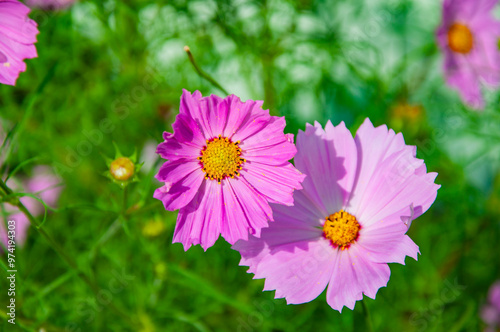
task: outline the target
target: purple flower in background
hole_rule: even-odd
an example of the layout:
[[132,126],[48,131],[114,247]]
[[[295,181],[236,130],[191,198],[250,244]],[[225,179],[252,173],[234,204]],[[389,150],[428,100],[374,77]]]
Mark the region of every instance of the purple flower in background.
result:
[[62,10],[70,7],[76,1],[74,0],[27,0],[25,1],[28,6],[32,8],[36,8],[46,10]]
[[285,122],[284,117],[270,116],[268,111],[261,108],[263,101],[251,101],[241,102],[238,97],[231,95],[224,99],[214,95],[203,97],[199,91],[192,93],[184,90],[181,98],[180,112],[172,126],[175,133],[164,132],[165,142],[158,144],[157,153],[166,160],[155,178],[166,184],[155,191],[154,197],[162,201],[166,209],[171,211],[180,209],[177,220],[173,241],[183,243],[185,251],[192,245],[200,244],[205,250],[214,244],[220,234],[232,244],[241,239],[247,239],[249,232],[259,237],[261,228],[268,226],[268,220],[273,221],[272,211],[268,203],[293,205],[292,193],[294,189],[299,189],[304,176],[287,161],[297,153],[292,136],[284,134]]
[[488,326],[486,330],[488,332],[492,331],[496,331],[500,326],[500,280],[493,284],[490,288],[488,295],[488,300],[486,304],[481,308],[481,317]]
[[[9,180],[8,185],[15,190],[33,194],[45,202],[45,204],[51,207],[55,207],[62,189],[59,178],[54,175],[47,166],[38,166],[33,169],[33,176],[20,184],[16,184]],[[14,207],[8,204],[3,204],[2,208],[6,215],[0,215],[0,240],[5,246],[7,239],[6,225],[8,220],[15,220],[16,243],[22,246],[25,242],[27,234],[27,230],[30,224],[26,216]],[[32,215],[36,217],[44,214],[45,209],[42,203],[31,197],[25,196],[19,199]]]
[[416,148],[405,144],[402,134],[396,134],[385,126],[374,128],[368,118],[358,130],[354,139],[343,123],[335,127],[329,121],[324,129],[317,123],[313,126],[307,124],[305,132],[299,131],[297,139],[297,154],[294,159],[296,167],[307,176],[302,184],[305,189],[294,192],[294,206],[288,207],[273,205],[275,221],[263,230],[260,239],[252,236],[246,241],[238,241],[232,248],[239,251],[242,257],[240,265],[250,266],[248,272],[254,274],[256,279],[266,278],[264,290],[276,290],[275,298],[286,298],[288,304],[298,304],[308,302],[316,298],[328,287],[326,297],[329,305],[340,312],[344,305],[353,310],[356,301],[363,299],[363,294],[374,299],[379,288],[386,286],[390,276],[390,270],[387,263],[397,262],[404,265],[406,255],[416,259],[419,252],[418,247],[406,234],[412,220],[424,213],[435,200],[439,186],[433,183],[437,173],[427,173],[424,161],[416,158]]
[[16,85],[15,84],[20,72],[26,71],[26,65],[22,60],[37,57],[37,52],[34,44],[38,33],[37,24],[27,16],[30,11],[30,9],[20,2],[16,0],[0,0],[0,84]]
[[498,43],[500,36],[500,22],[494,19],[491,12],[498,0],[445,0],[443,6],[442,24],[437,31],[438,44],[444,53],[444,71],[447,83],[454,88],[458,89],[464,102],[478,109],[484,108],[484,102],[480,88],[480,82],[483,81],[494,88],[500,84],[500,53],[498,47]]

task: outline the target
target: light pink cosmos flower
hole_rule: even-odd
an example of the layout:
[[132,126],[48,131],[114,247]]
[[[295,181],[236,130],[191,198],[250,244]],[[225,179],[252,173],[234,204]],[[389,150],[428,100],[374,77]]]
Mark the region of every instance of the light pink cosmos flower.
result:
[[500,328],[500,280],[492,285],[488,293],[488,302],[481,309],[481,317],[488,326],[485,331],[489,332],[489,331],[493,332]]
[[443,6],[442,24],[437,31],[437,37],[438,43],[445,55],[444,71],[448,85],[458,88],[464,102],[478,109],[484,108],[484,102],[480,88],[480,82],[483,81],[492,87],[498,87],[500,83],[500,53],[498,47],[498,43],[500,36],[500,22],[494,19],[492,15],[492,10],[498,0],[445,0]]
[[299,131],[297,139],[297,154],[294,159],[296,167],[307,176],[302,184],[305,189],[294,192],[294,207],[273,206],[275,222],[262,231],[260,239],[252,236],[246,241],[238,241],[232,248],[239,251],[242,257],[240,265],[250,266],[248,272],[254,274],[256,279],[265,278],[265,290],[276,290],[275,298],[286,298],[288,304],[298,304],[308,302],[320,295],[327,286],[327,303],[340,312],[344,305],[353,310],[356,301],[363,299],[363,294],[374,299],[379,288],[386,286],[390,276],[390,270],[387,263],[397,262],[404,265],[405,255],[417,259],[419,248],[406,234],[411,221],[426,211],[435,200],[439,186],[433,183],[437,173],[427,173],[425,163],[415,157],[417,148],[405,145],[402,134],[396,134],[385,126],[374,128],[368,118],[358,130],[354,139],[343,123],[335,127],[329,121],[324,130],[318,122],[313,126],[307,124],[305,132]]
[[70,7],[76,1],[74,0],[25,0],[26,4],[31,8],[36,8],[44,10],[62,10]]
[[[60,179],[51,172],[49,167],[45,166],[36,166],[33,171],[34,176],[17,185],[11,181],[7,182],[11,188],[15,188],[16,192],[20,191],[33,194],[44,201],[45,204],[51,207],[55,207],[61,192],[62,188]],[[6,224],[8,220],[15,220],[16,244],[21,246],[25,244],[28,229],[30,222],[24,214],[9,204],[3,204],[0,208],[4,209],[5,215],[0,214],[0,240],[6,246],[7,240]],[[44,205],[32,197],[24,196],[19,199],[32,215],[36,217],[44,214],[45,210]]]
[[15,0],[0,0],[0,84],[16,85],[15,84],[20,72],[26,71],[26,65],[22,60],[37,57],[37,52],[34,44],[38,33],[37,24],[27,16],[31,10],[19,1]]
[[192,245],[200,244],[205,250],[214,244],[220,234],[232,244],[241,239],[247,239],[249,232],[259,237],[261,228],[266,227],[273,218],[269,203],[293,205],[292,190],[301,188],[300,183],[305,177],[288,162],[297,152],[291,135],[284,135],[285,121],[284,117],[270,116],[268,111],[261,108],[263,101],[251,101],[241,102],[238,97],[231,95],[224,99],[214,95],[203,97],[199,91],[192,93],[184,90],[181,98],[180,111],[173,125],[174,133],[165,132],[163,136],[165,141],[159,144],[157,150],[161,157],[168,160],[160,169],[156,178],[166,184],[155,191],[154,197],[162,201],[166,209],[171,211],[180,209],[177,220],[173,241],[182,243],[186,251]]

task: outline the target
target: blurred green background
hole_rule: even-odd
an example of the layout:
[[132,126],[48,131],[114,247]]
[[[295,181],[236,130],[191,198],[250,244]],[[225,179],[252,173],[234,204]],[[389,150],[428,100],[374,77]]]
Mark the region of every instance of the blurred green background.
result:
[[[353,133],[365,118],[403,132],[407,144],[416,145],[429,170],[439,173],[436,182],[442,185],[432,208],[414,223],[409,233],[422,252],[417,262],[407,257],[406,266],[391,264],[391,278],[387,287],[379,290],[375,301],[365,297],[375,331],[477,331],[485,328],[478,315],[490,284],[500,277],[500,130],[499,92],[485,90],[487,106],[483,112],[472,111],[461,103],[458,94],[445,85],[441,68],[442,55],[435,44],[434,33],[441,17],[441,1],[338,0],[324,1],[158,1],[152,0],[80,1],[67,11],[57,12],[34,11],[30,16],[39,23],[38,59],[28,60],[28,71],[21,74],[16,87],[0,85],[0,113],[4,132],[13,132],[10,151],[0,170],[3,175],[20,166],[19,176],[29,176],[36,163],[50,165],[62,178],[65,186],[57,211],[50,213],[43,227],[61,246],[97,288],[93,292],[32,227],[24,248],[16,249],[17,279],[17,326],[6,323],[7,271],[0,272],[0,327],[7,331],[354,331],[362,310],[361,302],[339,314],[327,305],[324,294],[311,303],[287,306],[284,299],[273,300],[274,292],[262,292],[264,280],[255,280],[238,264],[240,256],[222,238],[205,253],[198,245],[185,253],[181,245],[171,243],[177,213],[165,211],[160,201],[153,200],[155,165],[146,168],[128,189],[126,212],[122,213],[123,190],[102,175],[106,170],[105,156],[114,157],[113,141],[126,156],[137,150],[141,162],[161,164],[145,151],[148,145],[160,143],[162,131],[169,131],[176,116],[182,88],[223,95],[221,91],[197,75],[182,47],[188,45],[200,66],[230,92],[244,99],[261,99],[273,115],[287,116],[287,132],[296,134],[308,122],[344,121]],[[37,161],[23,163],[36,156]]]

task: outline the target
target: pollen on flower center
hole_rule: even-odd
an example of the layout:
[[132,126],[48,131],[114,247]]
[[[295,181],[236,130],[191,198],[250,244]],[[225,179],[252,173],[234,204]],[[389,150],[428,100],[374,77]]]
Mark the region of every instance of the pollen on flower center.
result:
[[220,136],[206,141],[206,146],[201,151],[201,156],[197,158],[199,159],[202,165],[202,169],[205,173],[205,179],[216,180],[220,183],[222,179],[229,177],[233,178],[240,175],[239,170],[243,169],[241,165],[246,161],[241,157],[242,149],[238,146],[239,142],[232,142],[230,139]]
[[459,23],[455,23],[451,25],[448,31],[448,44],[450,49],[455,52],[465,54],[469,53],[473,47],[474,38],[472,33],[470,29],[466,25]]
[[331,241],[334,246],[342,249],[343,250],[349,247],[353,243],[355,242],[358,237],[361,226],[360,225],[354,216],[347,212],[341,210],[327,217],[323,227],[324,236]]

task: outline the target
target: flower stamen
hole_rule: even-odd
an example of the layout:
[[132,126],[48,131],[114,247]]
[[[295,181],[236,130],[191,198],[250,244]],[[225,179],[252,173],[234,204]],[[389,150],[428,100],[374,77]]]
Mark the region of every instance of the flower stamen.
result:
[[356,241],[359,235],[360,225],[354,216],[343,210],[339,211],[327,217],[323,226],[323,230],[325,238],[329,239],[334,247],[339,248],[342,250],[349,248],[350,245]]
[[242,151],[238,144],[241,142],[233,142],[229,139],[220,135],[217,137],[206,141],[206,146],[201,151],[201,156],[197,158],[201,161],[203,173],[205,171],[205,179],[215,180],[219,183],[224,179],[228,177],[233,178],[240,175],[241,166],[246,160],[241,157]]

